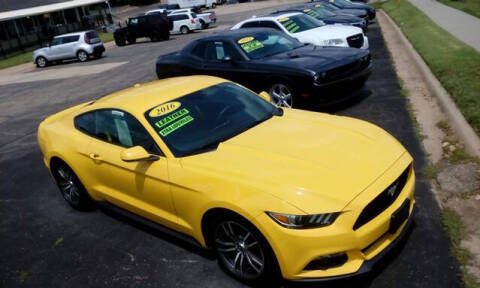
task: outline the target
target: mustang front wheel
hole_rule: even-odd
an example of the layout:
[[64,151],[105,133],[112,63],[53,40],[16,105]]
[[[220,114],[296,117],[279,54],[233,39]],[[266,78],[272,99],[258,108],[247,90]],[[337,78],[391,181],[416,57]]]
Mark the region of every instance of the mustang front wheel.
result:
[[86,191],[84,187],[78,178],[69,166],[63,163],[53,166],[52,173],[54,177],[62,195],[66,202],[76,209],[85,210],[92,207],[93,202]]
[[243,281],[253,283],[263,282],[267,278],[270,280],[277,278],[277,266],[274,254],[267,242],[258,230],[247,221],[238,217],[227,217],[217,222],[215,228],[213,238],[215,251],[217,255],[219,263],[225,270],[237,278]]

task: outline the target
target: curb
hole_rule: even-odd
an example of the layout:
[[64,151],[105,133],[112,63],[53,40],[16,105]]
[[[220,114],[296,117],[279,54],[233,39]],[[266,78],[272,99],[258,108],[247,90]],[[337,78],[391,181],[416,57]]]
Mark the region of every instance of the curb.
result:
[[427,65],[418,53],[413,47],[401,30],[391,18],[382,10],[377,11],[383,15],[392,26],[399,36],[400,40],[407,49],[407,51],[415,62],[421,73],[423,78],[427,85],[427,87],[436,98],[441,108],[449,121],[450,126],[463,144],[467,152],[476,157],[480,157],[480,139],[472,128],[468,123],[453,101],[450,96],[433,74]]

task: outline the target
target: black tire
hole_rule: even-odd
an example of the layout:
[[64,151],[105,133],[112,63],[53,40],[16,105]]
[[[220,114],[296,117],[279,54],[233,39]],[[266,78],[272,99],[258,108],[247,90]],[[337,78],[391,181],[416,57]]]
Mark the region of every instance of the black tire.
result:
[[205,21],[200,19],[199,22],[200,20],[201,25],[201,29],[207,29],[209,25],[205,23]]
[[53,164],[51,168],[52,174],[63,197],[67,203],[75,209],[84,211],[92,209],[94,206],[94,201],[91,199],[83,185],[71,168],[63,162],[58,161]]
[[47,66],[48,66],[49,63],[48,62],[46,58],[42,56],[40,56],[36,58],[35,62],[38,68],[43,68]]
[[80,62],[84,62],[88,61],[88,59],[89,57],[87,52],[83,50],[81,50],[77,52],[77,58]]
[[170,32],[169,30],[165,30],[162,34],[162,40],[167,41],[165,40],[169,40],[170,36]]
[[187,34],[191,31],[190,30],[187,26],[183,26],[180,28],[180,32],[183,34]]
[[[268,91],[272,99],[272,103],[278,106],[283,107],[291,108],[297,105],[297,99],[294,87],[288,81],[278,80],[274,80],[269,86]],[[290,97],[286,96],[288,90]]]
[[127,45],[126,44],[126,41],[124,37],[122,36],[118,36],[120,37],[115,37],[115,44],[120,47],[123,46]]
[[158,32],[154,32],[151,36],[150,38],[151,42],[158,42],[161,38],[159,34],[161,33]]
[[95,59],[99,59],[102,58],[102,54],[104,53],[95,53],[94,56]]
[[136,38],[134,37],[128,37],[127,40],[128,44],[135,44],[136,42]]
[[215,219],[213,225],[212,238],[212,244],[220,266],[226,272],[242,282],[255,285],[270,283],[280,280],[280,270],[273,250],[259,230],[247,220],[234,214],[226,214]]

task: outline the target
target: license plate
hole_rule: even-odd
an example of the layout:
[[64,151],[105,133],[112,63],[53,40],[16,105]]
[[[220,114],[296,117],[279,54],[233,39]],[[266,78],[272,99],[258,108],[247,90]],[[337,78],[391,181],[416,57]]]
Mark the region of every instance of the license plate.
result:
[[406,199],[401,206],[401,207],[396,210],[391,216],[389,231],[389,233],[393,233],[392,234],[396,233],[399,228],[407,219],[409,215],[410,205],[410,199]]

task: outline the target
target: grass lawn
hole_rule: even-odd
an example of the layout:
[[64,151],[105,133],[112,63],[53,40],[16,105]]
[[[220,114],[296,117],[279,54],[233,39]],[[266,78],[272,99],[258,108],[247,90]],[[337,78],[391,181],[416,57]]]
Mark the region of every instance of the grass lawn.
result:
[[99,37],[103,43],[105,43],[110,42],[114,40],[113,33],[107,33],[101,32],[97,34],[99,35]]
[[32,60],[32,52],[27,52],[20,54],[10,57],[6,59],[0,58],[0,69],[2,69],[33,61]]
[[449,93],[467,120],[478,134],[480,134],[480,54],[475,50],[454,37],[431,21],[428,17],[415,7],[405,0],[390,0],[379,5],[385,11],[386,11],[402,30],[411,43],[428,65],[437,78]]
[[436,0],[442,3],[472,15],[480,18],[480,1],[478,0]]

